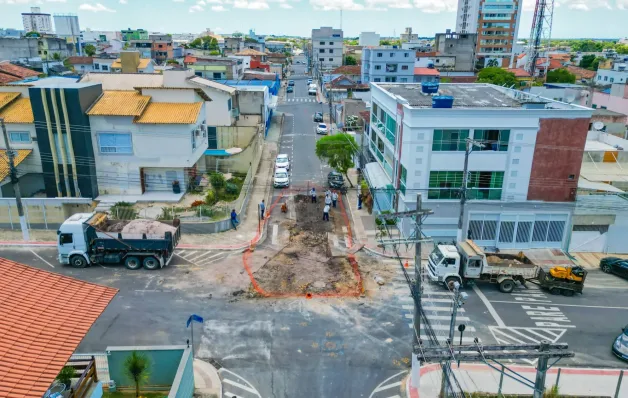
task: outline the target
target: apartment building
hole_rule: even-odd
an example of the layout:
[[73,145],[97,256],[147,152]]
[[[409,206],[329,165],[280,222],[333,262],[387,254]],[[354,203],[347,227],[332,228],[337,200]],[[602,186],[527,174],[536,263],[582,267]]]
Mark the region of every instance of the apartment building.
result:
[[475,71],[475,65],[477,42],[477,34],[473,33],[464,33],[460,34],[452,32],[448,29],[445,33],[436,33],[435,38],[434,51],[439,53],[440,56],[451,56],[455,57],[455,62],[453,68],[447,68],[448,71],[463,72]]
[[150,35],[149,39],[151,42],[151,55],[154,60],[159,64],[163,64],[169,59],[173,59],[173,41],[171,35]]
[[501,67],[509,67],[513,61],[514,49],[517,38],[520,22],[521,11],[523,7],[522,0],[459,0],[458,5],[456,28],[457,33],[477,33],[476,58],[486,66],[492,60],[496,60]]
[[401,43],[413,42],[417,42],[419,40],[418,38],[418,34],[413,33],[412,28],[410,27],[406,27],[404,33],[400,33],[400,39]]
[[361,75],[361,83],[378,82],[395,82],[404,83],[413,82],[414,78],[414,51],[397,48],[393,46],[382,46],[371,48],[364,48],[362,52]]
[[331,27],[322,27],[318,29],[312,29],[312,61],[315,66],[321,70],[329,70],[334,69],[342,65],[343,61],[343,31],[340,29],[335,29]]
[[[440,84],[437,96],[428,95],[429,87],[418,84],[399,84],[371,83],[372,103],[368,147],[374,161],[365,165],[365,175],[374,193],[375,210],[406,210],[415,208],[417,192],[422,194],[423,207],[435,211],[424,223],[424,233],[439,241],[456,239],[467,138],[477,142],[468,158],[467,203],[464,210],[462,235],[476,240],[480,246],[516,249],[543,247],[565,248],[574,207],[581,165],[592,109],[560,102],[489,84]],[[408,235],[413,226],[405,220],[398,225]]]
[[42,13],[40,7],[31,7],[31,13],[22,13],[22,18],[24,30],[27,33],[32,31],[44,34],[53,34],[54,32],[52,22],[51,15],[46,13]]

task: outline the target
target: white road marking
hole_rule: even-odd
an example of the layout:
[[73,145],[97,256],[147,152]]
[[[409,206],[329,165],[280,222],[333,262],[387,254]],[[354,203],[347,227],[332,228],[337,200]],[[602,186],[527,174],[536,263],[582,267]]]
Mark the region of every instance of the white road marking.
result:
[[[426,311],[451,311],[451,308],[449,307],[441,307],[427,306],[423,306],[423,310]],[[465,312],[465,310],[464,308],[460,308],[459,307],[458,312]]]
[[[437,320],[448,321],[452,318],[450,316],[432,315],[426,314],[426,317],[430,320]],[[457,316],[456,319],[458,321],[465,322],[469,322],[470,318],[469,317],[461,316]]]
[[[592,308],[609,309],[613,309],[628,310],[628,307],[624,307],[604,306],[591,306],[585,305],[571,304],[567,304],[552,303],[546,305],[557,306],[577,307],[582,308]],[[523,303],[519,301],[500,301],[494,300],[491,302],[496,303],[521,304]]]
[[497,324],[497,325],[501,327],[505,327],[506,325],[498,314],[494,307],[492,305],[487,298],[476,285],[473,285],[473,289],[481,300],[485,305]]
[[30,252],[42,261],[48,265],[53,268],[56,268],[53,265],[44,259],[32,250],[30,250]]
[[370,395],[369,398],[372,398],[375,393],[381,391],[380,386],[384,385],[385,387],[385,383],[394,378],[403,374],[407,373],[409,371],[402,371],[386,379],[381,383],[378,386]]
[[276,223],[274,226],[273,224],[272,237],[272,243],[274,246],[277,242],[278,234],[278,226]]
[[[441,325],[439,324],[437,325],[430,325],[433,330],[449,331],[450,330],[450,326],[449,324],[445,325]],[[474,332],[477,330],[472,326],[467,326],[465,330],[465,331]],[[413,318],[412,314],[407,314],[406,313],[405,318],[409,319],[413,319]],[[423,328],[426,326],[423,324],[421,324],[421,328]]]
[[207,251],[197,256],[189,258],[189,262],[190,261],[194,262],[208,255],[214,253],[211,251]]
[[222,381],[225,383],[232,385],[253,394],[258,394],[257,391],[245,385],[239,383],[235,381],[225,378]]
[[337,235],[335,234],[330,234],[331,236],[334,247],[340,248],[338,247],[340,247]]
[[381,386],[375,389],[373,392],[374,393],[388,389],[395,387],[400,387],[401,385],[401,381],[393,383],[387,385]]

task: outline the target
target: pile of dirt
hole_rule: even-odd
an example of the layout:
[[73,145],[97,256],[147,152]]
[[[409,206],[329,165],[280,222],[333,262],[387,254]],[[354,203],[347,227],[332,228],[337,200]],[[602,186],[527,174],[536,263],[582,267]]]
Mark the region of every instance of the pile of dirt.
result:
[[357,287],[357,282],[352,265],[346,257],[330,257],[328,233],[342,234],[335,227],[332,217],[341,217],[339,208],[331,211],[329,222],[322,220],[322,212],[324,205],[324,196],[318,197],[318,203],[312,203],[309,196],[299,195],[295,197],[296,219],[289,227],[290,234],[288,244],[281,250],[267,260],[254,274],[255,279],[262,289],[268,292],[276,294],[343,294],[355,291]]
[[105,231],[108,232],[121,232],[124,234],[130,234],[139,235],[144,234],[154,236],[164,236],[166,232],[176,233],[176,227],[154,220],[140,219],[130,221],[121,221],[108,225]]

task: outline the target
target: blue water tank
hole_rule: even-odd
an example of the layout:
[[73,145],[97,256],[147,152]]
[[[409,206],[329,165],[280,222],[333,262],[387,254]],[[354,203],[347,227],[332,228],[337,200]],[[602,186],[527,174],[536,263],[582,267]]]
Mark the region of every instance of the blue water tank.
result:
[[422,93],[427,94],[434,94],[438,93],[439,86],[439,82],[422,82],[421,85]]
[[432,108],[451,108],[453,107],[454,97],[452,96],[435,96],[433,97],[432,98]]

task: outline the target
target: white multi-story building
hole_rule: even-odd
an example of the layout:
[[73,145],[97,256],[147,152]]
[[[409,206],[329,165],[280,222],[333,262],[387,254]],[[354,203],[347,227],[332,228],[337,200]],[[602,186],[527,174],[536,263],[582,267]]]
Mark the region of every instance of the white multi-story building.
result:
[[322,70],[327,70],[334,69],[342,65],[343,59],[343,31],[340,29],[335,29],[331,27],[322,27],[318,29],[312,29],[312,63]]
[[[482,246],[504,248],[565,247],[571,222],[582,158],[592,110],[581,106],[567,104],[488,84],[441,84],[439,90],[440,96],[451,96],[444,98],[424,94],[420,84],[399,84],[371,83],[372,104],[371,109],[370,138],[366,144],[374,161],[365,166],[365,175],[374,193],[375,210],[394,210],[403,211],[415,208],[417,193],[422,193],[423,206],[435,212],[425,220],[423,232],[437,240],[451,240],[457,238],[460,203],[467,139],[481,143],[482,147],[474,146],[468,158],[467,202],[464,211],[462,234],[475,240]],[[408,234],[413,227],[408,219],[399,224],[403,232]],[[447,105],[453,96],[453,104]]]
[[371,48],[364,48],[362,52],[361,79],[362,83],[377,82],[395,82],[408,83],[413,81],[414,73],[415,55],[414,51],[397,48],[390,46],[380,46]]
[[458,0],[458,6],[456,28],[457,33],[477,33],[477,44],[476,57],[487,65],[493,60],[497,60],[497,65],[503,67],[509,67],[513,61],[514,47],[516,43],[520,22],[521,11],[523,7],[522,0]]
[[39,7],[31,7],[31,13],[22,13],[22,17],[24,29],[25,32],[29,32],[34,31],[34,32],[50,34],[54,33],[51,16],[50,14],[42,13]]
[[79,24],[78,16],[70,14],[64,15],[60,14],[56,14],[53,16],[54,22],[56,35],[67,40],[71,42],[75,45],[78,50],[79,55],[83,54],[82,53],[80,43],[80,38],[81,34]]
[[357,43],[361,46],[379,46],[380,40],[380,35],[374,32],[361,32],[359,38],[359,43]]
[[611,85],[614,83],[621,83],[623,84],[628,83],[628,68],[626,63],[615,63],[611,69],[598,69],[596,75],[595,79],[595,83],[599,85]]

